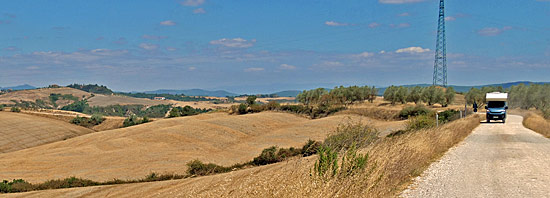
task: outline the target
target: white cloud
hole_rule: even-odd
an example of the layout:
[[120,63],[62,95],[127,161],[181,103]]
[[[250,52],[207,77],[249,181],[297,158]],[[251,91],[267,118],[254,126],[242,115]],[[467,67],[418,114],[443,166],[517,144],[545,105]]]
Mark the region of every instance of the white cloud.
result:
[[196,67],[192,66],[190,67],[188,67],[188,71],[192,71],[196,70]]
[[398,53],[411,53],[409,54],[420,53],[428,52],[431,50],[429,49],[425,49],[421,47],[407,47],[409,48],[404,48],[396,50],[395,52]]
[[6,51],[17,51],[20,49],[14,46],[10,46],[3,49]]
[[281,64],[280,67],[280,69],[287,70],[292,70],[296,69],[296,66],[287,64]]
[[266,69],[257,67],[253,67],[251,68],[247,68],[243,70],[246,72],[258,72],[263,71]]
[[172,47],[166,47],[165,49],[168,51],[176,51],[179,49]]
[[142,43],[138,46],[141,48],[147,50],[154,50],[158,49],[159,46],[154,44]]
[[401,23],[399,24],[390,24],[390,27],[395,28],[406,28],[412,26],[408,23]]
[[165,26],[173,26],[177,24],[173,21],[171,20],[168,20],[160,22],[160,25]]
[[405,17],[406,16],[410,16],[410,14],[411,13],[406,12],[398,14],[398,16]]
[[345,23],[341,23],[333,21],[327,21],[326,20],[325,25],[330,26],[347,26],[350,24]]
[[203,9],[205,8],[198,8],[192,11],[194,12],[192,13],[197,14],[203,14],[207,12]]
[[380,24],[375,22],[374,22],[372,23],[371,23],[368,25],[370,29],[371,28],[375,28],[380,26]]
[[477,33],[482,36],[495,36],[499,35],[505,31],[510,30],[513,28],[509,26],[506,26],[502,28],[491,27],[487,27],[480,30]]
[[374,53],[367,52],[363,52],[354,56],[361,58],[366,58],[374,56]]
[[426,1],[424,0],[379,0],[379,3],[388,4],[399,4],[412,3],[416,3]]
[[235,38],[231,39],[223,38],[222,39],[210,41],[210,44],[214,45],[218,45],[226,47],[235,48],[248,48],[253,46],[256,41],[257,40],[253,39],[249,41],[246,40],[241,38]]
[[182,2],[181,1],[181,5],[188,6],[197,6],[201,5],[205,3],[205,0],[186,0]]
[[456,19],[457,18],[452,16],[448,16],[444,18],[446,22],[447,21],[455,21]]
[[157,40],[166,39],[167,37],[168,36],[164,36],[150,35],[143,35],[141,38],[149,40]]

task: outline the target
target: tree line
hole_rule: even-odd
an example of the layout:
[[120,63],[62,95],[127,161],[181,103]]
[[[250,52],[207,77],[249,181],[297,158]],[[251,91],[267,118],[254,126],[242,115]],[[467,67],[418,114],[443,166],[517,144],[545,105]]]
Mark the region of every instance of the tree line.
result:
[[319,88],[311,90],[305,90],[297,95],[296,99],[300,102],[304,104],[309,106],[316,105],[347,105],[352,104],[356,102],[362,102],[366,100],[370,102],[373,102],[377,95],[378,91],[374,86],[353,86],[347,87],[342,86],[333,88],[329,91],[323,88]]
[[408,102],[413,102],[416,104],[422,102],[429,104],[427,105],[440,104],[443,106],[447,106],[453,102],[455,98],[456,93],[453,87],[444,88],[435,86],[426,87],[414,86],[416,87],[393,86],[389,86],[384,92],[383,96],[385,100],[391,102],[392,105],[398,103],[405,104]]
[[509,93],[508,104],[511,108],[515,108],[528,109],[534,108],[543,112],[545,118],[550,118],[550,84],[531,84],[529,85],[521,84],[519,85],[510,87],[508,90]]

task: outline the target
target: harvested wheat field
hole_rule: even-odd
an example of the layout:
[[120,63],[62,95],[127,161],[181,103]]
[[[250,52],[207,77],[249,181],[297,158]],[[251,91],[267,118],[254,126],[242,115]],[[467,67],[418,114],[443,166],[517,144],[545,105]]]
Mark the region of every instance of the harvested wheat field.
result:
[[460,120],[436,129],[424,130],[410,134],[391,138],[384,138],[373,145],[362,150],[371,154],[368,171],[343,179],[332,179],[324,181],[314,176],[313,168],[318,156],[312,156],[304,158],[298,157],[279,163],[220,174],[193,178],[155,182],[76,188],[38,191],[15,194],[7,194],[7,197],[395,197],[411,180],[414,176],[423,170],[434,160],[443,154],[446,150],[462,140],[479,124],[479,117],[473,116],[466,119]]
[[[87,98],[92,97],[90,93],[76,89],[65,87],[59,88],[43,88],[37,89],[16,91],[5,94],[0,96],[0,104],[15,104],[10,100],[23,101],[27,101],[34,102],[38,99],[46,101],[49,101],[50,94],[69,94],[81,99],[82,97]],[[67,100],[60,100],[55,102],[60,106],[68,105],[74,101]]]
[[158,120],[154,122],[131,127],[94,133],[67,140],[15,152],[0,154],[0,167],[11,167],[0,171],[0,178],[7,179],[21,178],[34,183],[52,179],[74,176],[99,181],[111,180],[115,178],[122,179],[131,179],[142,178],[151,172],[164,173],[176,173],[183,174],[186,170],[186,163],[194,159],[224,165],[230,165],[251,160],[265,148],[275,145],[282,147],[300,147],[309,139],[322,140],[341,123],[347,120],[359,120],[377,126],[389,127],[388,122],[374,121],[358,116],[333,116],[321,119],[311,120],[292,114],[272,112],[265,112],[254,114],[236,116],[219,113],[204,114],[196,116]]
[[[93,130],[82,127],[58,120],[42,117],[19,113],[5,112],[0,112],[0,137],[0,153],[6,153],[49,143],[60,141],[94,132]],[[6,167],[3,168],[5,171]]]

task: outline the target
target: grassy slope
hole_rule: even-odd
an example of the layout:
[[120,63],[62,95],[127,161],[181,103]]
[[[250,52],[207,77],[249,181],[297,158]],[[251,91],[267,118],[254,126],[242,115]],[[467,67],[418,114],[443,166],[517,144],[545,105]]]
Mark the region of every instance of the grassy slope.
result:
[[[262,149],[275,145],[283,147],[300,146],[309,139],[321,140],[340,123],[345,120],[347,116],[334,116],[322,119],[312,120],[286,113],[265,112],[256,114],[237,116],[230,116],[224,113],[205,114],[189,117],[166,119],[132,127],[99,132],[59,142],[10,153],[0,154],[0,167],[11,167],[0,171],[0,179],[22,178],[33,183],[51,179],[75,176],[99,181],[110,180],[114,178],[124,179],[141,178],[153,171],[161,173],[169,172],[176,173],[185,173],[185,163],[194,159],[225,165],[248,161],[259,154]],[[382,125],[388,125],[388,123],[373,121]]]
[[[77,89],[63,87],[61,88],[44,88],[29,90],[24,90],[11,92],[0,96],[0,104],[15,104],[11,100],[21,101],[19,100],[35,102],[38,98],[45,101],[49,101],[49,97],[51,93],[64,94],[70,94],[78,98],[82,98],[84,96],[87,98],[91,96],[91,94]],[[59,106],[63,106],[71,103],[74,101],[67,101],[61,100],[57,102]]]
[[62,140],[86,134],[94,132],[92,130],[71,124],[58,120],[52,119],[20,113],[4,112],[0,112],[0,137],[0,153],[12,152],[23,149],[45,144]]
[[385,138],[363,151],[371,154],[369,165],[370,175],[366,172],[361,174],[343,179],[334,179],[327,182],[320,181],[309,175],[317,157],[298,158],[285,162],[222,174],[188,179],[146,183],[66,189],[40,191],[18,194],[9,194],[8,197],[41,197],[45,196],[72,197],[76,196],[89,197],[107,196],[124,197],[260,197],[389,197],[395,196],[411,182],[412,178],[418,175],[428,167],[430,163],[442,156],[448,149],[461,141],[470,134],[473,129],[479,125],[480,117],[472,116],[467,119],[456,121],[439,128],[412,133],[391,138]]
[[524,117],[523,124],[525,127],[530,129],[538,133],[539,133],[548,138],[550,138],[550,121],[545,119],[540,115],[535,113],[527,113]]

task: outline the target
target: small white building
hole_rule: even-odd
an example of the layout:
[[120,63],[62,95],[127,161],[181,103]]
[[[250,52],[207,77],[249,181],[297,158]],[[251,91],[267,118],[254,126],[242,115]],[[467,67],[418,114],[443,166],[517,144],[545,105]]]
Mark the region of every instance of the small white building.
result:
[[154,97],[153,100],[166,100],[166,98],[164,97]]

